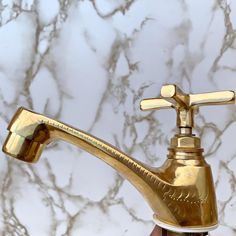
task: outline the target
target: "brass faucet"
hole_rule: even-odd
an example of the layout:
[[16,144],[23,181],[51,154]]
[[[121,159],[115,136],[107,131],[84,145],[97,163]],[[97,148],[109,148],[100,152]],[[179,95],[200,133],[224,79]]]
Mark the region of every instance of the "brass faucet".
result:
[[149,110],[167,108],[174,108],[177,113],[177,122],[178,132],[171,140],[167,159],[161,167],[157,168],[150,167],[142,163],[127,155],[110,144],[83,131],[24,108],[19,108],[10,123],[8,128],[9,132],[8,136],[3,146],[3,151],[8,154],[20,160],[27,162],[36,162],[39,158],[42,151],[46,144],[57,139],[61,139],[76,145],[107,163],[120,173],[123,177],[130,181],[144,197],[154,212],[154,220],[156,224],[165,229],[178,232],[204,233],[217,227],[218,221],[214,183],[212,177],[211,169],[204,159],[203,154],[203,150],[200,144],[200,138],[196,137],[192,132],[194,125],[193,117],[199,106],[206,105],[213,105],[233,103],[235,98],[234,92],[230,91],[226,91],[198,94],[185,94],[175,85],[164,85],[161,89],[161,98],[145,99],[141,101],[141,110]]

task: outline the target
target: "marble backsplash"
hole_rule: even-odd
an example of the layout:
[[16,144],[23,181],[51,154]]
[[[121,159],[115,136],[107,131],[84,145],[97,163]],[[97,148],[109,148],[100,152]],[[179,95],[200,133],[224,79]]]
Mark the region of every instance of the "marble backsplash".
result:
[[[169,140],[175,130],[175,112],[171,110],[144,112],[139,111],[140,99],[159,96],[161,84],[175,83],[188,92],[196,93],[220,90],[236,90],[236,1],[216,0],[195,0],[191,1],[179,0],[82,0],[0,0],[0,139],[2,144],[7,134],[6,127],[17,107],[24,106],[84,130],[109,142],[141,161],[153,166],[159,166],[165,159]],[[7,157],[1,152],[0,165],[0,235],[9,236],[73,236],[77,235],[86,236],[148,236],[154,227],[151,210],[134,187],[103,162],[71,145],[61,142],[56,142],[47,147],[38,163],[30,165]],[[220,226],[209,234],[213,236],[236,236],[236,105],[203,107],[196,117],[196,133],[201,136],[207,162],[212,165],[218,202]]]

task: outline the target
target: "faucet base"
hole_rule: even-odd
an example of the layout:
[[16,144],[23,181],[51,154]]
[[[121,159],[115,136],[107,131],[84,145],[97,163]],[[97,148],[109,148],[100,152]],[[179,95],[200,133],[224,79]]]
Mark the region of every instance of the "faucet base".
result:
[[161,221],[157,219],[157,217],[154,213],[153,219],[156,225],[160,226],[160,227],[170,231],[182,233],[203,233],[216,229],[218,226],[218,224],[210,226],[196,227],[179,227],[168,224]]
[[209,235],[208,232],[200,233],[186,233],[182,232],[180,233],[167,230],[156,225],[152,232],[151,232],[150,236],[207,236]]

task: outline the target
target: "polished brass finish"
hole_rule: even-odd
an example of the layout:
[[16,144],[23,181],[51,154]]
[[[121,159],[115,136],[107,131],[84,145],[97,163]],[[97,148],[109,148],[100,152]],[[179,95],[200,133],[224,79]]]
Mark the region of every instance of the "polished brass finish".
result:
[[4,152],[20,160],[27,162],[36,162],[39,158],[42,151],[46,144],[58,139],[66,141],[78,146],[84,150],[99,158],[111,166],[127,179],[136,187],[146,200],[154,212],[154,218],[157,224],[166,229],[181,232],[205,232],[214,228],[218,224],[214,185],[210,166],[206,163],[202,155],[203,151],[200,144],[200,139],[192,134],[193,120],[193,114],[197,110],[197,106],[204,105],[233,103],[234,99],[234,93],[230,91],[189,95],[184,93],[174,85],[164,85],[161,90],[161,98],[150,99],[146,99],[141,102],[141,109],[145,110],[165,108],[175,108],[177,112],[177,122],[180,132],[172,138],[167,159],[161,167],[157,168],[150,167],[132,158],[108,143],[85,132],[65,124],[42,115],[23,108],[19,108],[8,127],[9,133],[7,138],[3,147]]
[[142,100],[140,106],[141,110],[150,110],[166,108],[175,108],[177,113],[177,125],[180,129],[180,133],[186,133],[186,128],[189,128],[187,133],[191,133],[191,129],[194,125],[193,116],[195,111],[197,111],[199,106],[208,105],[220,105],[234,103],[235,98],[234,91],[224,91],[207,93],[199,94],[186,94],[181,91],[176,85],[164,85],[161,90],[161,94],[162,98],[156,98],[146,99]]

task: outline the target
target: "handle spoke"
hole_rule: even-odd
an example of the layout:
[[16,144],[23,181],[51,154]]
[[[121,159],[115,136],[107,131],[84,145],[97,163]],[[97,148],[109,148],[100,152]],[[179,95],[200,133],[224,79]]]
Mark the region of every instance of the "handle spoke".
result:
[[174,105],[171,103],[161,98],[153,98],[149,99],[145,99],[141,101],[140,105],[140,109],[144,111],[149,110],[151,110],[171,108],[171,107],[174,108]]
[[216,92],[197,94],[190,94],[190,106],[195,106],[195,105],[199,106],[208,105],[223,105],[227,104],[234,103],[235,97],[235,95],[233,91],[219,91],[221,92]]

